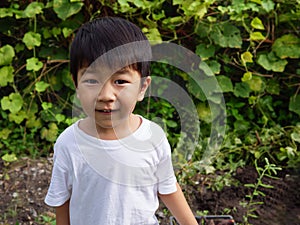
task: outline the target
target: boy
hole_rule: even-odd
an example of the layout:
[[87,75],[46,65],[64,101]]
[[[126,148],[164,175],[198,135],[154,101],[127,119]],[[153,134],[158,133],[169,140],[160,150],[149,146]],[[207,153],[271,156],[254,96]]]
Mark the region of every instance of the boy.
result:
[[71,46],[70,55],[70,67],[77,93],[86,117],[73,124],[62,133],[57,140],[54,147],[54,163],[51,182],[45,201],[49,205],[56,208],[56,225],[143,225],[151,225],[158,224],[155,214],[159,204],[158,196],[182,225],[198,225],[174,176],[171,160],[171,151],[167,140],[159,126],[140,116],[132,113],[137,101],[141,101],[151,81],[149,69],[151,50],[148,40],[137,26],[123,19],[107,17],[84,24],[79,30]]

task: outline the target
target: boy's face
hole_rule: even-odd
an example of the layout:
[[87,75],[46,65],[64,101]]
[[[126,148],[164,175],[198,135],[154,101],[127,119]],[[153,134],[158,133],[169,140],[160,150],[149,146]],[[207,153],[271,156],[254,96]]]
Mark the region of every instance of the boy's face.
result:
[[141,77],[138,72],[128,67],[126,67],[112,75],[106,76],[102,74],[98,69],[97,72],[84,68],[79,71],[78,78],[77,95],[81,103],[82,107],[89,119],[94,120],[97,130],[100,131],[104,129],[112,129],[128,127],[130,125],[131,117],[137,101],[141,101],[143,99],[145,92],[151,81],[150,77],[144,78],[145,80],[141,83]]

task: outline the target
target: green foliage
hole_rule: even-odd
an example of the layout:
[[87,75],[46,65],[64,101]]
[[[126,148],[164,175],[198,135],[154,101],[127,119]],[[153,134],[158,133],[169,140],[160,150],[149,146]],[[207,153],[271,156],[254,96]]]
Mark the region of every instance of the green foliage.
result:
[[[184,1],[180,0],[172,1],[166,0],[144,1],[120,0],[116,1],[100,0],[85,1],[75,0],[53,0],[49,1],[8,1],[0,4],[0,30],[1,34],[0,59],[0,81],[1,103],[0,114],[1,138],[0,143],[1,155],[13,153],[17,156],[25,154],[33,156],[49,154],[53,143],[61,131],[77,119],[72,117],[72,107],[77,109],[74,94],[74,88],[68,67],[69,45],[77,28],[83,23],[99,16],[119,16],[124,17],[137,24],[152,41],[170,41],[186,47],[197,54],[205,63],[200,63],[200,69],[206,74],[201,81],[208,90],[202,90],[190,76],[175,68],[155,63],[152,66],[153,75],[179,81],[179,85],[190,93],[196,107],[201,124],[199,141],[191,162],[192,170],[188,169],[187,176],[199,171],[211,172],[235,167],[235,163],[253,164],[254,160],[260,161],[266,157],[278,165],[293,167],[298,166],[300,161],[299,147],[300,87],[300,71],[299,56],[300,42],[299,33],[300,5],[299,1],[280,1],[272,0],[246,1],[242,0],[226,1],[212,0]],[[170,103],[157,98],[150,98],[137,107],[135,111],[155,120],[163,126],[167,134],[174,152],[191,145],[190,140],[180,132],[178,113]],[[220,103],[215,96],[222,91],[226,104],[227,131],[224,137],[219,137],[220,129],[212,125],[220,115],[217,107]],[[224,138],[221,151],[210,155],[209,165],[199,164],[209,143],[210,133],[214,133],[216,138]],[[216,77],[219,87],[213,85],[212,75]]]
[[257,161],[255,161],[255,167],[258,174],[257,182],[253,184],[246,184],[244,185],[252,190],[251,194],[245,196],[247,200],[240,202],[241,205],[246,208],[246,212],[243,216],[243,221],[245,225],[250,225],[249,220],[251,218],[258,218],[258,217],[255,213],[257,205],[265,204],[264,203],[264,202],[256,199],[259,197],[266,197],[265,193],[261,190],[262,188],[267,189],[273,188],[273,186],[268,184],[263,181],[263,178],[267,177],[272,179],[276,179],[277,172],[282,169],[282,168],[270,163],[269,162],[267,158],[265,158],[265,163],[264,168],[262,168],[257,165]]

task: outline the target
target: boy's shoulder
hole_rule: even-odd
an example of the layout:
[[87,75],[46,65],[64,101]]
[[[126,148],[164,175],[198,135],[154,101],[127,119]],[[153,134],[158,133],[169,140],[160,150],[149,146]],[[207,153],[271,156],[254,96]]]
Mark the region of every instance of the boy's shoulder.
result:
[[78,123],[79,122],[76,122],[72,124],[65,129],[58,137],[56,141],[56,145],[57,143],[72,142],[74,140],[75,136],[75,129]]

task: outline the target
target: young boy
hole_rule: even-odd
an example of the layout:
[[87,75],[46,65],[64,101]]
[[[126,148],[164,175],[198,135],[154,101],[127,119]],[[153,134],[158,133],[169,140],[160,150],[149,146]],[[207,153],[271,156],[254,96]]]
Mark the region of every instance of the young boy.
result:
[[79,100],[87,117],[79,120],[64,131],[57,140],[54,147],[54,163],[51,182],[45,201],[49,205],[56,208],[56,225],[63,225],[150,225],[159,224],[154,214],[159,205],[158,197],[165,204],[181,225],[198,225],[175,178],[171,161],[171,150],[165,135],[159,126],[140,116],[132,113],[137,102],[142,100],[147,89],[151,82],[149,67],[151,48],[147,39],[138,27],[124,19],[112,17],[107,17],[84,24],[79,30],[71,46],[70,55],[70,67]]

